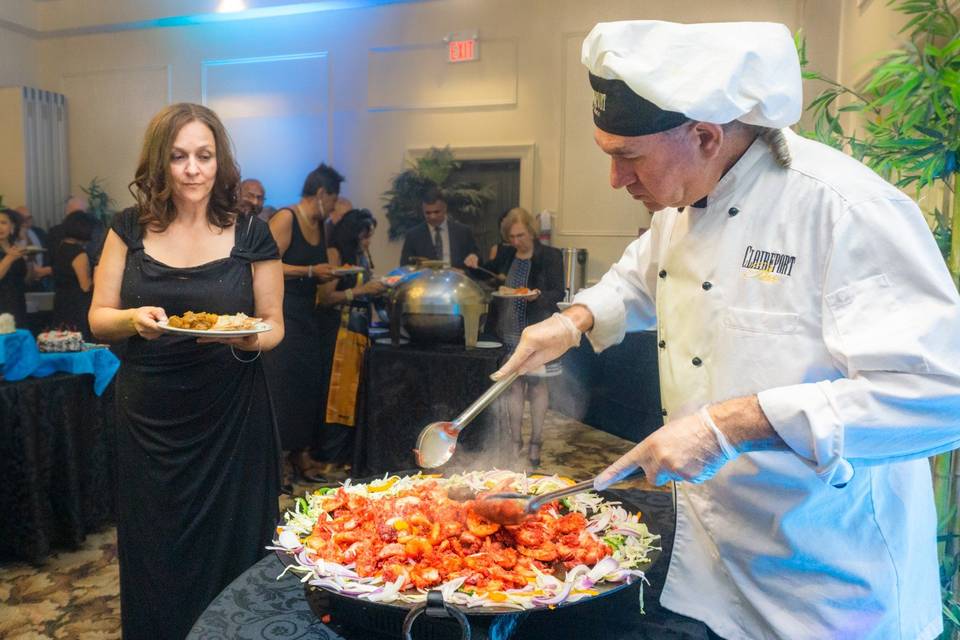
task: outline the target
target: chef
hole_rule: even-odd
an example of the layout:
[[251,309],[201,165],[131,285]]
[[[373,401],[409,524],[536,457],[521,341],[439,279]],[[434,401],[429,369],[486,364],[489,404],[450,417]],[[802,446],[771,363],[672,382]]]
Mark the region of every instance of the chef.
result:
[[927,457],[959,446],[960,436],[960,300],[918,207],[906,196],[849,156],[786,130],[799,119],[802,104],[800,68],[788,28],[770,23],[682,24],[634,21],[598,24],[583,42],[582,55],[593,90],[594,139],[611,160],[610,181],[655,212],[650,232],[634,241],[598,284],[578,294],[571,308],[525,330],[515,354],[495,376],[533,370],[579,343],[582,331],[597,351],[620,342],[626,330],[657,329],[664,424],[605,471],[595,483],[599,490],[640,467],[656,485],[675,480],[677,518],[675,544],[661,603],[670,610],[701,620],[725,639],[936,638],[941,630],[935,515]]

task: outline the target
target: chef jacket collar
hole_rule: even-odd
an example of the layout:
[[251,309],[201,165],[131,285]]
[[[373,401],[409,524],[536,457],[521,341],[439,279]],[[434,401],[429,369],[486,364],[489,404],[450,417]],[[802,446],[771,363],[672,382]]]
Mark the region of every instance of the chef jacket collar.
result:
[[[724,175],[708,196],[710,200],[718,201],[733,194],[739,183],[751,172],[758,161],[771,153],[768,144],[758,136],[757,138],[735,164]],[[789,131],[785,131],[785,135],[789,138]],[[691,206],[698,206],[698,202]]]

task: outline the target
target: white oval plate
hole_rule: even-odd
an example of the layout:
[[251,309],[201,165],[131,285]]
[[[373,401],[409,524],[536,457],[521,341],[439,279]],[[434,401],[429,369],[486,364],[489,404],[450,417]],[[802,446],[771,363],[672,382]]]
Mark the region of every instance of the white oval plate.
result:
[[540,292],[536,290],[531,290],[530,292],[521,294],[513,293],[512,294],[502,293],[496,291],[491,294],[494,297],[509,299],[518,298],[526,298],[526,297]]
[[253,329],[241,330],[204,330],[170,327],[167,322],[159,322],[158,325],[162,330],[169,333],[194,336],[203,337],[242,337],[267,332],[273,329],[267,322],[257,322]]
[[[392,345],[393,343],[391,337],[384,337],[378,338],[375,341],[376,344],[387,345]],[[400,337],[399,340],[399,345],[404,345],[409,343],[409,339],[404,338]]]
[[357,266],[357,267],[336,268],[336,269],[332,271],[333,275],[338,276],[357,274],[362,273],[366,270],[362,267]]
[[475,346],[478,348],[488,349],[495,348],[499,348],[503,346],[503,344],[499,342],[495,341],[477,341]]

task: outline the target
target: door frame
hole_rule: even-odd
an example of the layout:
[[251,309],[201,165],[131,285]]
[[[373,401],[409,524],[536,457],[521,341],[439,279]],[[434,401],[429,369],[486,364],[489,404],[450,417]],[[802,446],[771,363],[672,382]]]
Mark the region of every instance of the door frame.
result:
[[404,166],[408,166],[424,156],[434,147],[448,146],[458,161],[487,160],[520,160],[520,190],[519,205],[535,216],[537,212],[535,208],[535,157],[536,147],[535,143],[520,143],[505,145],[461,146],[451,145],[432,145],[411,147],[406,150]]

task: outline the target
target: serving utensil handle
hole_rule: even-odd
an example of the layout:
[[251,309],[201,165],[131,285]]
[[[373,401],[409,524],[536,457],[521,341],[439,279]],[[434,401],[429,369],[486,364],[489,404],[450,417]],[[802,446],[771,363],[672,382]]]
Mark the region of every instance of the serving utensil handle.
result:
[[515,372],[493,384],[490,388],[473,403],[464,410],[452,423],[450,430],[454,433],[458,433],[465,427],[515,381],[519,374]]
[[[529,500],[525,509],[529,513],[535,513],[542,505],[567,496],[587,491],[593,490],[594,477],[567,487],[546,493],[542,495],[533,497]],[[643,477],[644,473],[642,468],[637,468],[634,472],[613,484],[617,484],[638,478]]]

